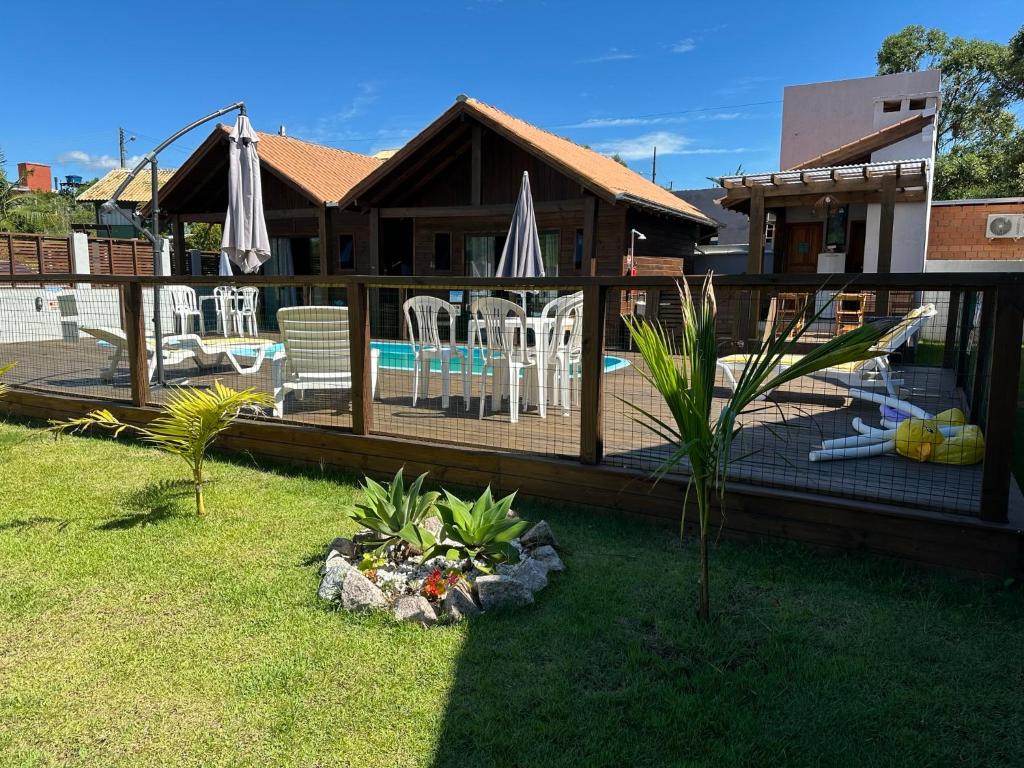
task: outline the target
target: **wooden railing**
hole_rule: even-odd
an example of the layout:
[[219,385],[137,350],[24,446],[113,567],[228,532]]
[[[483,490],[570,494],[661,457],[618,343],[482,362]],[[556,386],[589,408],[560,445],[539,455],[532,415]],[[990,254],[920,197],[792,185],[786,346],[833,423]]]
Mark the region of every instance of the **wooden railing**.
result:
[[[940,330],[946,340],[942,365],[956,370],[972,420],[985,426],[985,447],[979,519],[987,523],[1004,524],[1008,520],[1013,449],[1024,324],[1024,274],[942,274],[830,275],[826,288],[876,292],[876,298],[900,291],[937,291],[948,297],[947,322]],[[584,306],[579,464],[599,468],[604,464],[603,415],[606,409],[604,359],[612,293],[622,291],[676,291],[675,279],[660,277],[582,277],[509,280],[462,277],[388,277],[366,275],[360,276],[232,277],[232,284],[262,287],[345,288],[348,303],[352,345],[352,437],[380,441],[374,430],[375,403],[371,394],[370,291],[379,287],[422,291],[452,289],[472,290],[577,289],[582,285]],[[147,367],[143,289],[157,285],[181,284],[209,288],[224,282],[220,277],[106,277],[103,284],[120,286],[128,341],[132,406],[145,409],[152,403]],[[717,276],[715,286],[723,295],[742,291],[753,299],[778,291],[815,292],[824,286],[820,275]],[[729,333],[741,347],[756,342],[758,317],[764,317],[763,305],[754,303],[753,322],[738,320]],[[979,300],[982,308],[976,353],[965,355],[970,324],[964,321]],[[846,505],[892,517],[900,511],[851,500]],[[0,275],[0,288],[39,280]],[[61,284],[84,281],[81,275],[49,275],[47,279]],[[805,505],[812,497],[825,506],[841,504],[805,493],[792,496]],[[318,427],[277,425],[272,428],[317,431]],[[782,492],[766,489],[750,492],[765,498]],[[538,471],[550,472],[545,459],[538,459]],[[699,278],[690,278],[694,291],[699,288]],[[624,470],[607,468],[611,478]],[[532,461],[531,457],[519,455],[516,461]],[[402,438],[388,438],[390,446]],[[258,423],[248,431],[258,433]]]

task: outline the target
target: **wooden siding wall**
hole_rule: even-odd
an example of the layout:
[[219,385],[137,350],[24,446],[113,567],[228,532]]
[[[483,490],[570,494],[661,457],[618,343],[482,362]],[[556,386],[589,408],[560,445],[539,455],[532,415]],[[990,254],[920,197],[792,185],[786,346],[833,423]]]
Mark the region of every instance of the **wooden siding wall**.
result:
[[153,275],[153,256],[152,247],[146,241],[103,238],[90,238],[89,243],[89,251],[90,273],[100,275]]
[[[350,211],[340,211],[336,208],[329,208],[327,214],[327,247],[320,249],[324,256],[325,274],[374,274],[376,265],[370,265],[369,222],[369,214]],[[344,270],[339,269],[340,249],[339,238],[343,233],[353,236],[354,252],[354,269]]]
[[0,232],[0,274],[8,275],[55,274],[72,271],[71,246],[69,237],[54,237],[37,234]]

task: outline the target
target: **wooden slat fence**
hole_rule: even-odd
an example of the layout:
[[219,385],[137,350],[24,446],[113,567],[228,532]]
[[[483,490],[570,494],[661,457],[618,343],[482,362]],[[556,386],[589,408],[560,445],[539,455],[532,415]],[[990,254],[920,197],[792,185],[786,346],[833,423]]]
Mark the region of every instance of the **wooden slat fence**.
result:
[[[10,276],[57,275],[74,272],[73,246],[71,236],[52,236],[29,233],[0,232],[0,275]],[[148,244],[143,241],[134,239],[89,238],[90,273],[98,275],[147,276],[153,274],[151,250]]]

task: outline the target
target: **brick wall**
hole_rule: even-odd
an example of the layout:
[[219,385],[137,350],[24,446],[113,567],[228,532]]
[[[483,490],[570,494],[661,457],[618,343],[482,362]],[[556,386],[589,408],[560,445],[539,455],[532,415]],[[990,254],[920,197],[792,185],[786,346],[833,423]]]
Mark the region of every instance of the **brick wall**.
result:
[[931,260],[1024,260],[1024,239],[1016,240],[1010,238],[989,240],[986,236],[986,225],[989,214],[1013,213],[1024,214],[1024,202],[1009,202],[1005,203],[938,205],[932,206],[927,258]]

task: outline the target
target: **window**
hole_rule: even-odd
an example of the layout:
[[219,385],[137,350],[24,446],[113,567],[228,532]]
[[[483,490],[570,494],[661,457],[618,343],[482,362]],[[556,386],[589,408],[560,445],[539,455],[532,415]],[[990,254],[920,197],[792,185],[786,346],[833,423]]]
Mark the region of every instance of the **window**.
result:
[[583,229],[576,229],[575,234],[574,259],[574,268],[581,271],[583,264],[584,238]]
[[451,270],[451,234],[447,232],[439,232],[434,234],[433,269],[436,271],[447,272]]
[[354,237],[350,234],[341,234],[339,237],[339,246],[337,268],[339,270],[355,270],[354,255]]
[[539,232],[542,257],[546,277],[556,277],[559,273],[560,232],[557,230]]
[[914,98],[909,100],[909,110],[919,111],[925,109],[927,104],[927,98]]
[[825,246],[834,246],[837,251],[845,251],[846,241],[848,210],[848,206],[844,205],[834,209],[829,209],[826,226],[826,235]]
[[465,254],[466,274],[475,277],[494,277],[499,259],[504,246],[506,235],[466,235],[465,240]]
[[883,103],[883,107],[882,111],[886,113],[899,112],[902,106],[902,100],[885,100]]

